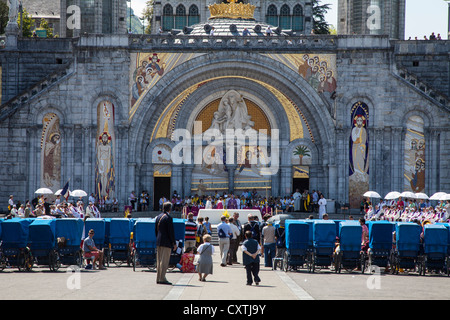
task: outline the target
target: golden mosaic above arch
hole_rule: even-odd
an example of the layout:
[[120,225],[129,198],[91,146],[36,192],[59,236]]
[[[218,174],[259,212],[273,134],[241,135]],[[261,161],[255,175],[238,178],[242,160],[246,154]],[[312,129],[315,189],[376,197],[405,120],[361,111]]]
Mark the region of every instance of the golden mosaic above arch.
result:
[[[247,107],[248,113],[254,123],[253,129],[257,131],[265,129],[270,137],[271,132],[271,128],[269,120],[266,115],[257,104],[247,98],[243,98],[244,101]],[[195,120],[196,121],[202,121],[202,132],[204,132],[211,127],[214,114],[218,109],[221,99],[216,99],[208,104],[200,111]]]

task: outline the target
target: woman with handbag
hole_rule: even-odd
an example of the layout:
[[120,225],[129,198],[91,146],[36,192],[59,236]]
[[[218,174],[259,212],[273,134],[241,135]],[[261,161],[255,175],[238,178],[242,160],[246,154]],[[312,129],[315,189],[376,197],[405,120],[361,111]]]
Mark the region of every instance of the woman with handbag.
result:
[[212,256],[214,253],[214,246],[210,242],[212,237],[208,234],[203,235],[203,243],[197,249],[197,254],[199,255],[197,267],[197,271],[199,276],[199,281],[206,281],[206,276],[213,273],[213,263]]

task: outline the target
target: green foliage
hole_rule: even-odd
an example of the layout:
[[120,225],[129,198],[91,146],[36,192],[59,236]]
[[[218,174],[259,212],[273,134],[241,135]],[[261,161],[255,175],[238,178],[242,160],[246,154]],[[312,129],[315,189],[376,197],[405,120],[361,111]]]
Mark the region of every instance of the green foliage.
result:
[[151,32],[151,21],[153,14],[153,8],[154,0],[149,0],[146,2],[146,6],[142,14],[143,14],[144,17],[146,21],[145,34],[150,34]]
[[9,17],[9,9],[6,3],[0,1],[0,34],[4,34],[5,32],[5,28],[7,24]]
[[[34,27],[34,20],[31,15],[30,16],[24,7],[22,15],[23,15],[22,21],[23,20],[22,36],[25,37],[31,37],[32,35],[32,30]],[[21,27],[20,22],[21,24],[21,15],[19,11],[18,20],[19,28]]]
[[49,27],[49,25],[46,19],[42,18],[40,24],[40,28],[46,30],[47,32],[47,38],[53,38],[53,29]]
[[313,6],[313,29],[315,34],[330,34],[329,25],[326,21],[325,19],[325,15],[330,8],[330,4],[321,4],[321,0],[312,0]]
[[305,146],[297,146],[293,153],[294,155],[303,156],[310,156],[310,152],[308,148]]

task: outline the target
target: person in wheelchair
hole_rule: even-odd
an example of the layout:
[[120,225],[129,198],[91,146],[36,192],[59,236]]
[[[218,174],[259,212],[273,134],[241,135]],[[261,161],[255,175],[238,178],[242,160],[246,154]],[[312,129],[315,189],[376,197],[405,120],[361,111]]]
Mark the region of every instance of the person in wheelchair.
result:
[[97,248],[93,239],[94,234],[94,230],[92,229],[91,229],[87,238],[84,240],[83,245],[84,258],[90,258],[94,257],[93,263],[93,269],[95,269],[95,265],[98,260],[100,270],[104,270],[106,269],[103,265],[104,255],[104,251]]

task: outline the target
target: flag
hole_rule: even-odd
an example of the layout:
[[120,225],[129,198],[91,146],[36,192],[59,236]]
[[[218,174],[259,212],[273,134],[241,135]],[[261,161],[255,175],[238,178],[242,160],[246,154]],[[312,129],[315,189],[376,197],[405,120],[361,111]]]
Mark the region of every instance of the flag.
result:
[[61,194],[66,200],[67,202],[69,195],[69,180],[63,188],[61,192]]

